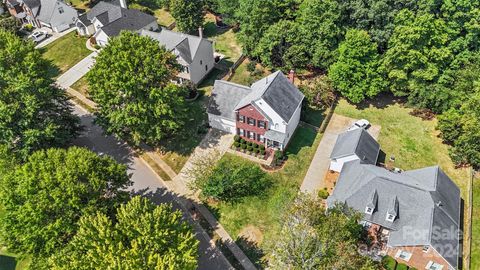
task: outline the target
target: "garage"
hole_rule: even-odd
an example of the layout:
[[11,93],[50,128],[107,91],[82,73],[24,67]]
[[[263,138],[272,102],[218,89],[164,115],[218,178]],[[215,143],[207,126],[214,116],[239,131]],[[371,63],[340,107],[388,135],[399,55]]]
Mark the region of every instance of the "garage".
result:
[[208,117],[210,126],[213,128],[234,134],[236,133],[236,130],[235,121],[234,121],[230,119],[226,119],[220,116],[208,113]]

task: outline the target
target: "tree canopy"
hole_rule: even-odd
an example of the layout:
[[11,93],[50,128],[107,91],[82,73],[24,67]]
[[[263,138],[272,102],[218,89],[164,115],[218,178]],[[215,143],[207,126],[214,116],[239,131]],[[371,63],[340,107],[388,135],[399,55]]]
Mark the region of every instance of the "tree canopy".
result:
[[145,142],[151,144],[156,144],[162,139],[171,135],[183,126],[185,112],[185,102],[186,90],[172,82],[180,68],[174,55],[167,51],[152,39],[130,32],[123,32],[117,37],[112,39],[109,43],[98,55],[94,66],[87,75],[91,97],[98,104],[96,112],[97,121],[108,133],[112,133],[136,145]]
[[329,76],[338,91],[349,100],[355,103],[361,102],[367,97],[373,97],[383,90],[385,84],[382,75],[379,71],[379,56],[377,52],[377,47],[376,43],[372,43],[370,37],[366,31],[352,29],[347,32],[345,39],[340,45],[338,59],[334,64],[330,66],[329,72]]
[[119,164],[109,157],[100,157],[87,149],[74,147],[67,149],[51,149],[34,152],[25,163],[2,175],[0,182],[0,203],[6,211],[5,215],[0,221],[0,237],[2,242],[10,251],[41,257],[52,254],[70,240],[77,230],[77,223],[82,215],[100,212],[106,215],[112,215],[116,206],[130,198],[128,192],[124,191],[131,183],[126,171],[126,166]]
[[79,119],[72,114],[72,108],[64,91],[52,85],[54,81],[49,73],[50,63],[43,59],[40,52],[34,48],[34,43],[23,41],[13,33],[0,29],[0,144],[4,144],[14,154],[18,154],[21,158],[25,158],[33,151],[49,147],[63,146],[78,134],[79,126]]
[[366,269],[378,269],[369,258],[358,254],[358,248],[359,242],[362,237],[363,227],[358,223],[360,215],[346,208],[342,205],[338,205],[326,211],[318,198],[314,198],[309,195],[300,195],[294,202],[284,218],[283,228],[280,235],[275,239],[272,250],[272,256],[269,262],[269,268],[274,269]]
[[174,211],[170,205],[164,204],[157,206],[147,199],[136,196],[127,203],[122,205],[118,208],[114,219],[102,212],[82,217],[79,222],[79,230],[67,247],[49,260],[49,269],[80,269],[84,270],[97,269],[196,269],[198,256],[198,242],[190,225],[182,220],[182,213],[178,210]]
[[172,15],[175,19],[176,25],[181,32],[191,33],[203,26],[204,17],[203,10],[203,1],[197,0],[171,0],[169,7]]

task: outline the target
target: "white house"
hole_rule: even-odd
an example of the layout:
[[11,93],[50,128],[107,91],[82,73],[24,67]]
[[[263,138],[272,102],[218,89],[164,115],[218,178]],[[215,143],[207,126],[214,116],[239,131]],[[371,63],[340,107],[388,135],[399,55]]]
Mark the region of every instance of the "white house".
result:
[[177,76],[177,82],[182,83],[185,81],[191,81],[194,85],[198,85],[208,74],[214,67],[214,55],[213,42],[202,37],[202,32],[200,29],[200,37],[172,31],[162,28],[160,32],[155,32],[147,30],[141,30],[140,33],[143,36],[147,36],[157,41],[168,50],[175,54],[178,62],[182,67],[181,71]]
[[123,30],[138,31],[143,29],[152,30],[158,30],[158,26],[157,19],[153,16],[147,14],[135,9],[128,9],[125,0],[118,1],[120,2],[112,1],[113,2],[102,1],[95,5],[91,10],[84,14],[83,14],[76,20],[75,25],[79,34],[85,36],[93,36],[97,44],[104,47],[108,42],[109,38],[116,36]]
[[301,111],[302,103],[304,96],[292,82],[282,72],[278,71],[254,83],[249,87],[225,81],[217,80],[214,85],[208,107],[208,116],[210,126],[214,128],[238,135],[246,140],[257,143],[264,144],[267,149],[284,150],[291,139],[299,123]]
[[359,160],[363,164],[369,164],[376,165],[380,150],[380,146],[376,140],[364,129],[361,128],[345,132],[339,135],[336,142],[330,157],[331,160],[330,165],[330,170],[337,172],[341,172],[344,164],[350,161]]

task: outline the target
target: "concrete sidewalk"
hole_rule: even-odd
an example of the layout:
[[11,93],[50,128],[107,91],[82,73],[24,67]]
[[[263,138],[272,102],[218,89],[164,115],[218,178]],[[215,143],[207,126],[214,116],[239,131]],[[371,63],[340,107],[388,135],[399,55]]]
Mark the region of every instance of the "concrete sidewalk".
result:
[[83,59],[75,65],[60,76],[57,80],[57,84],[64,89],[67,89],[86,74],[93,66],[94,64],[94,58],[97,56],[98,52],[92,52],[92,53]]
[[[346,131],[357,119],[346,117],[334,113],[326,129],[305,177],[300,189],[303,192],[311,194],[316,194],[321,189],[325,187],[324,183],[324,179],[330,165],[330,155],[334,147],[338,135]],[[380,130],[380,126],[372,125],[367,131],[376,139],[378,138]]]

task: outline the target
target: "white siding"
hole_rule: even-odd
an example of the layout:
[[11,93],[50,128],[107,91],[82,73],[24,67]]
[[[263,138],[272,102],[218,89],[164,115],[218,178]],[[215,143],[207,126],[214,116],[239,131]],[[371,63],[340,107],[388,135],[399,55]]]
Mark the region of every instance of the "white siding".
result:
[[235,121],[227,119],[224,118],[217,115],[209,114],[208,115],[209,123],[211,127],[227,132],[232,134],[236,134],[236,125]]
[[287,126],[287,130],[286,139],[284,143],[286,146],[292,137],[300,121],[301,111],[301,103],[300,103],[290,120],[290,121]]
[[262,99],[259,100],[254,103],[271,119],[271,123],[269,120],[269,129],[277,131],[282,133],[286,133],[287,131],[287,126],[286,124],[280,116]]
[[109,37],[101,30],[99,31],[97,31],[94,36],[96,41],[98,45],[102,46],[106,46],[106,45],[108,42]]
[[212,43],[204,40],[200,42],[200,43],[195,57],[192,62],[189,66],[190,75],[190,79],[195,85],[199,84],[206,75],[213,69],[214,65],[214,55]]
[[341,172],[341,171],[343,167],[344,163],[355,160],[359,159],[357,155],[351,155],[349,156],[343,157],[336,160],[331,160],[330,166],[330,170],[332,170],[336,172]]
[[[57,4],[54,8],[52,16],[50,22],[53,30],[57,32],[60,32],[65,30],[69,28],[75,21],[78,17],[78,13],[73,7],[69,6],[64,3],[60,1],[57,1]],[[59,10],[60,8],[63,9],[63,13],[60,13]]]

